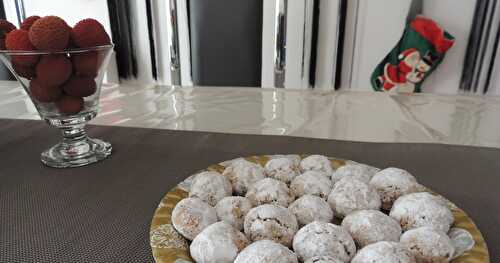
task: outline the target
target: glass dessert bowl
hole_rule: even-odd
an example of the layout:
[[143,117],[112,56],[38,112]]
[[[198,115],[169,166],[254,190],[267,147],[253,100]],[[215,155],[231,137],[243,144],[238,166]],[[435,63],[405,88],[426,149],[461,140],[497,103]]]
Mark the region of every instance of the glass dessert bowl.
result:
[[73,49],[53,52],[37,51],[20,51],[0,50],[0,58],[20,83],[27,93],[35,106],[41,118],[50,125],[59,128],[62,132],[63,137],[62,141],[41,154],[41,161],[48,166],[58,168],[78,167],[97,162],[110,156],[112,149],[111,144],[98,139],[89,138],[86,134],[84,128],[87,122],[97,116],[102,82],[114,45],[105,45],[96,47]]

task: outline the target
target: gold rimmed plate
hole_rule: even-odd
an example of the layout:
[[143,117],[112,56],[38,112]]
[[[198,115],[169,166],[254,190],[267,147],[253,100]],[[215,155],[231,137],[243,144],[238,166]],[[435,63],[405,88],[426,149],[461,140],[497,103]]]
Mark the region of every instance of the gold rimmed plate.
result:
[[[154,259],[158,263],[182,263],[193,262],[189,255],[189,242],[176,232],[171,223],[171,215],[174,208],[177,203],[188,196],[188,190],[192,177],[190,177],[169,191],[161,201],[153,216],[150,231],[150,243]],[[453,263],[486,263],[490,262],[489,254],[486,243],[481,233],[470,217],[462,210],[450,201],[443,197],[455,217],[453,228],[460,228],[469,232],[473,238],[475,243],[473,248],[451,261]],[[251,156],[244,159],[264,166],[272,156]],[[221,163],[210,166],[206,170],[222,173],[225,168],[231,161]],[[335,158],[330,158],[333,167],[337,168],[345,165],[347,161]],[[427,188],[422,190],[430,192]]]

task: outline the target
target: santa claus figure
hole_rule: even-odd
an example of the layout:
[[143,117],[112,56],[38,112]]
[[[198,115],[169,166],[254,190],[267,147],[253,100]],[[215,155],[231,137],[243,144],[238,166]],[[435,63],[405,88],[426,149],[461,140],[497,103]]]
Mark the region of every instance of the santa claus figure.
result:
[[414,92],[416,83],[423,81],[426,72],[427,72],[431,69],[431,65],[424,60],[418,50],[414,48],[410,48],[401,53],[398,58],[400,61],[398,65],[393,65],[387,62],[384,67],[383,75],[378,77],[378,81],[381,87],[386,91],[409,92]]

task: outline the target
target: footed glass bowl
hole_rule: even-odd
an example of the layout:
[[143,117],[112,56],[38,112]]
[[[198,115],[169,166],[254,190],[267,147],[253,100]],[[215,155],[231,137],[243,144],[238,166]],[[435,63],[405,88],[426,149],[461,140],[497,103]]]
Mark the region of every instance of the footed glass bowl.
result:
[[108,45],[90,48],[75,49],[53,52],[0,50],[0,57],[3,62],[21,84],[34,104],[41,118],[45,120],[50,125],[59,128],[62,132],[63,140],[41,154],[41,161],[48,166],[59,168],[75,167],[82,166],[97,162],[106,158],[111,154],[112,148],[110,144],[101,140],[89,138],[84,131],[85,124],[98,114],[100,93],[103,78],[114,45]]

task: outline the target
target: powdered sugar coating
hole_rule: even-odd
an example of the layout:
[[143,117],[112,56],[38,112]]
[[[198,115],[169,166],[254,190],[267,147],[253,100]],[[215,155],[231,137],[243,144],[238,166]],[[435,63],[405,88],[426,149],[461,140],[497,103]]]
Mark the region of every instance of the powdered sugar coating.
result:
[[219,201],[215,207],[217,215],[219,220],[224,221],[228,223],[238,230],[242,231],[243,227],[244,219],[246,215],[250,210],[253,207],[249,199],[245,197],[237,196],[229,196],[231,197],[226,197]]
[[244,219],[244,232],[251,241],[263,240],[265,239],[272,240],[285,246],[290,247],[294,236],[298,229],[298,223],[296,218],[287,208],[280,206],[269,204],[265,204],[251,209]]
[[316,256],[304,262],[307,263],[342,263],[344,262],[340,260],[332,257],[326,256]]
[[396,200],[390,212],[390,216],[398,221],[404,231],[415,228],[427,226],[447,233],[454,221],[454,218],[452,212],[440,198],[427,192],[422,192],[420,193],[414,193],[402,196]]
[[271,178],[266,178],[257,182],[250,187],[247,192],[246,196],[251,202],[253,206],[256,206],[264,204],[274,204],[286,207],[292,202],[295,198],[291,193],[287,185],[281,181]]
[[204,229],[193,241],[190,246],[190,253],[192,257],[196,262],[213,263],[232,263],[240,251],[241,251],[250,243],[244,234],[234,228],[226,222],[217,222]]
[[454,248],[452,243],[448,236],[444,232],[428,227],[422,227],[406,231],[401,237],[400,242],[409,249],[416,258],[418,262],[426,262],[430,263],[445,262],[449,262],[452,258],[454,254]]
[[328,195],[331,191],[332,187],[332,183],[328,176],[325,173],[317,171],[306,171],[301,175],[295,178],[290,185],[290,189],[293,195],[297,197],[309,194],[310,195],[314,195],[322,198],[327,199]]
[[334,171],[333,166],[332,168],[331,162],[327,157],[320,155],[311,155],[301,160],[300,167],[302,172],[314,170],[312,171],[319,171],[331,176]]
[[381,198],[382,204],[382,208],[386,210],[390,210],[394,202],[401,196],[408,194],[413,193],[418,191],[418,185],[417,181],[414,176],[402,169],[390,167],[383,170],[374,175],[370,182],[371,185],[376,189],[379,194]]
[[288,184],[296,177],[300,174],[298,165],[294,161],[289,158],[285,157],[275,158],[268,161],[265,166],[265,169],[267,176],[281,181]]
[[346,177],[352,177],[366,183],[369,183],[371,179],[375,174],[378,169],[367,165],[361,164],[346,164],[346,165],[339,167],[332,175],[332,181],[334,184],[340,180]]
[[223,175],[227,177],[232,184],[234,193],[238,195],[245,195],[249,187],[258,181],[265,178],[264,169],[263,167],[255,163],[250,162],[244,159],[237,159],[232,161],[229,166],[224,169]]
[[341,218],[357,210],[379,210],[381,205],[380,197],[373,187],[355,178],[348,177],[342,179],[336,183],[328,198],[328,202],[330,205],[336,216]]
[[234,262],[235,263],[294,263],[298,263],[296,255],[286,247],[282,245],[269,240],[262,240],[251,244],[240,253]]
[[360,248],[373,243],[376,243],[382,241],[389,241],[398,242],[401,235],[402,230],[398,222],[394,219],[377,210],[360,210],[347,215],[342,222],[342,226],[348,231]]
[[211,206],[200,199],[196,198],[185,198],[178,203],[175,207],[172,212],[172,223],[175,229],[183,236],[188,240],[192,240],[205,228],[213,223],[217,222],[217,217],[215,209]]
[[217,172],[211,171],[205,171],[207,172],[202,172],[195,176],[190,188],[189,197],[198,198],[204,201],[213,206],[215,206],[219,200],[227,196],[232,196],[232,188],[231,184],[228,179]]
[[328,222],[332,222],[334,214],[329,205],[325,200],[319,197],[311,195],[305,195],[295,201],[289,206],[289,210],[296,216],[299,226],[303,226],[315,221]]
[[391,242],[384,241],[375,243],[369,245],[360,250],[351,262],[352,263],[416,263],[415,257],[412,254],[405,246],[400,243],[396,242]]
[[298,231],[293,241],[293,248],[300,261],[305,261],[317,256],[328,256],[339,259],[343,262],[349,262],[356,253],[356,247],[353,240],[347,231],[343,228],[334,224],[316,221],[305,226]]

